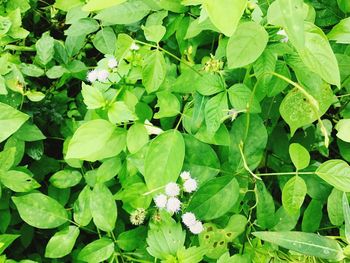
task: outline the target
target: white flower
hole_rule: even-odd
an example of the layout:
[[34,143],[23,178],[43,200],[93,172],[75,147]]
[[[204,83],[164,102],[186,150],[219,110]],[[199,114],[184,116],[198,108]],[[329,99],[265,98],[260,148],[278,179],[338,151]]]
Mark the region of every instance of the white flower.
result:
[[186,213],[182,215],[182,222],[188,227],[195,225],[197,222],[196,218],[194,214],[190,212],[186,212]]
[[191,178],[191,175],[189,171],[183,171],[180,175],[180,176],[183,180],[187,180]]
[[195,179],[191,178],[187,180],[186,180],[183,185],[184,189],[184,191],[190,193],[196,191],[197,187],[197,181]]
[[173,213],[175,213],[179,211],[181,207],[181,203],[179,199],[175,197],[170,197],[168,200],[166,208],[168,212]]
[[130,47],[130,50],[134,50],[135,51],[139,50],[140,47],[139,47],[134,41]]
[[130,222],[134,225],[140,225],[145,221],[146,215],[146,210],[143,208],[137,208],[136,210],[131,213],[130,218]]
[[100,82],[104,82],[107,81],[109,74],[110,73],[106,70],[102,69],[103,70],[98,70],[97,73],[97,77]]
[[108,67],[112,69],[118,66],[118,61],[114,58],[110,58],[108,61]]
[[89,71],[87,75],[87,80],[92,83],[92,82],[96,81],[98,77],[97,72],[96,70],[91,70],[93,71]]
[[145,120],[144,125],[144,126],[146,129],[149,135],[155,134],[153,135],[158,135],[163,132],[163,130],[155,126],[153,126],[153,124],[147,120]]
[[167,196],[163,194],[160,194],[156,196],[154,200],[155,203],[158,208],[165,208],[167,203]]
[[284,29],[280,29],[277,33],[277,35],[283,36],[283,39],[279,40],[283,43],[287,43],[289,39],[287,34],[285,30]]
[[191,226],[189,226],[189,230],[194,234],[200,234],[204,229],[203,225],[201,221],[196,221],[195,224],[194,224]]
[[178,196],[180,192],[180,188],[176,183],[172,182],[168,183],[165,187],[165,192],[168,196],[173,197]]

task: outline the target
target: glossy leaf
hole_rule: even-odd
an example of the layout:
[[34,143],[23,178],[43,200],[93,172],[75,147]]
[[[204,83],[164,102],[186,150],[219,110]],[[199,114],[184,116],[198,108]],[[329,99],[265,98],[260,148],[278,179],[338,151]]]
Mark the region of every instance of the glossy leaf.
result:
[[310,155],[308,151],[300,144],[296,143],[292,143],[289,147],[289,153],[293,163],[295,167],[299,170],[306,168],[309,164],[310,160]]
[[45,252],[45,257],[50,258],[61,258],[67,255],[71,252],[78,237],[80,232],[78,228],[74,226],[70,226],[60,231],[55,233],[55,234],[49,241],[46,247]]
[[329,184],[341,191],[348,192],[350,191],[350,167],[345,161],[337,159],[333,159],[335,160],[329,160],[321,164],[317,169],[315,173],[321,178]]
[[299,210],[302,205],[304,201],[305,196],[307,192],[307,187],[304,181],[301,177],[297,176],[293,176],[284,186],[282,192],[282,202],[285,209],[290,213],[295,213]]

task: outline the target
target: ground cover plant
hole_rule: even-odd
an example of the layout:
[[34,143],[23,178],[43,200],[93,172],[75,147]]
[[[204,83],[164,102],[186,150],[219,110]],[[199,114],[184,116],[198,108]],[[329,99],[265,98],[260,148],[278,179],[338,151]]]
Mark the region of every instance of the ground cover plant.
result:
[[90,0],[0,0],[0,262],[160,262],[173,263],[220,262],[346,262],[350,257],[350,166],[350,17],[350,4],[347,0]]

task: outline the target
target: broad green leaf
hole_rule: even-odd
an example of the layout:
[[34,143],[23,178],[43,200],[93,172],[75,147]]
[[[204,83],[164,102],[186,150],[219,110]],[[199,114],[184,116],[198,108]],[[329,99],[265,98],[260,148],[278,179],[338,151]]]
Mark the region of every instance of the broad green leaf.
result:
[[72,8],[79,6],[85,2],[82,0],[56,0],[54,6],[56,8],[60,9],[64,11],[68,11],[69,10]]
[[[267,94],[268,97],[273,97],[277,95],[285,89],[288,85],[288,83],[281,79],[275,76],[272,76],[270,80],[267,85],[268,85]],[[283,61],[278,60],[276,64],[275,71],[277,73],[289,79],[291,78],[290,72],[288,67],[286,63]]]
[[8,93],[8,91],[7,91],[4,77],[0,75],[0,95],[7,95]]
[[341,10],[345,13],[349,13],[350,11],[350,3],[346,0],[337,0],[338,5]]
[[5,140],[14,133],[29,119],[28,115],[21,112],[8,105],[1,102],[0,103],[0,127],[2,127],[0,130],[0,142],[2,142]]
[[308,167],[308,166],[310,162],[310,155],[308,151],[302,145],[298,143],[291,143],[289,147],[289,154],[294,165],[297,169],[298,170],[304,169],[304,168]]
[[265,184],[261,181],[257,181],[256,183],[257,209],[257,223],[261,228],[265,229],[269,229],[273,227],[275,223],[272,219],[275,215],[275,206],[274,201],[272,196],[266,188]]
[[297,176],[295,176],[288,180],[288,181],[284,186],[282,192],[282,203],[287,212],[291,214],[297,213],[304,201],[306,193],[307,193],[307,187],[304,181],[301,177]]
[[127,147],[130,153],[135,153],[139,151],[144,145],[148,143],[149,139],[149,136],[147,131],[144,125],[140,123],[135,123],[128,129],[127,138]]
[[96,184],[90,196],[90,210],[92,215],[93,221],[97,228],[107,232],[113,231],[116,222],[117,216],[117,207],[113,196],[109,189],[102,183],[98,183],[100,184]]
[[91,12],[100,10],[104,9],[117,5],[124,3],[127,0],[106,0],[102,1],[98,0],[89,0],[82,8],[83,11],[86,11]]
[[238,26],[236,32],[231,36],[227,45],[227,56],[228,64],[229,68],[238,68],[243,67],[256,61],[263,52],[267,44],[268,40],[268,34],[264,28],[260,25],[254,22],[244,22]]
[[182,248],[178,250],[176,254],[179,261],[180,262],[187,263],[202,262],[203,257],[207,250],[205,247],[198,247],[192,246],[186,249],[183,246]]
[[186,210],[195,214],[198,219],[202,220],[211,220],[219,217],[223,215],[228,212],[238,199],[239,195],[239,186],[237,181],[234,177],[227,175],[228,176],[219,177],[208,181],[199,188],[197,192],[194,193]]
[[111,122],[117,124],[126,123],[130,121],[136,120],[137,118],[130,108],[127,106],[125,102],[121,101],[116,101],[118,102],[115,102],[109,107],[108,112],[108,117]]
[[137,228],[123,232],[118,236],[117,241],[118,247],[125,251],[132,251],[139,247],[142,245],[147,236],[147,228],[144,226],[139,226]]
[[333,188],[333,189],[327,200],[327,210],[329,219],[332,224],[336,226],[340,226],[343,224],[344,220],[343,210],[341,209],[339,209],[339,205],[342,201],[342,196],[343,196],[342,192],[335,188]]
[[11,243],[19,237],[20,237],[20,235],[10,234],[3,234],[1,235],[0,236],[0,254],[2,254],[7,247],[11,245]]
[[150,143],[149,148],[146,154],[145,159],[145,171],[144,176],[147,186],[149,190],[153,190],[164,186],[170,182],[176,182],[177,178],[178,178],[182,168],[184,159],[185,151],[185,146],[183,138],[181,134],[176,130],[170,130],[163,133],[158,136]]
[[10,147],[0,152],[0,170],[5,171],[9,170],[14,164],[15,161],[16,147]]
[[252,234],[259,238],[263,240],[280,246],[300,253],[306,255],[318,257],[323,259],[339,261],[343,259],[344,257],[342,250],[340,246],[337,241],[326,237],[321,236],[317,234],[309,233],[296,232],[253,232]]
[[216,153],[211,146],[200,141],[190,135],[184,135],[185,143],[185,156],[183,170],[186,171],[190,171],[192,177],[196,179],[201,184],[215,177],[220,171],[220,162],[218,158]]
[[147,186],[142,182],[137,182],[135,183],[129,184],[116,194],[115,197],[116,200],[120,200],[124,203],[123,204],[135,209],[142,208],[147,209],[152,201],[152,196],[149,194],[145,195],[148,191],[149,193]]
[[107,8],[99,12],[94,18],[101,20],[103,24],[107,25],[122,24],[131,24],[136,22],[140,20],[144,17],[150,12],[150,8],[144,1],[140,0],[130,0],[121,4]]
[[224,92],[222,92],[209,99],[205,106],[204,112],[205,116],[205,121],[208,133],[211,134],[215,134],[215,132],[219,129],[221,124],[223,121],[225,116],[227,115],[228,109],[227,94]]
[[294,229],[296,226],[297,225],[300,214],[299,212],[298,212],[294,214],[290,214],[285,210],[283,206],[281,206],[276,212],[275,214],[274,221],[275,224],[273,228],[274,231],[288,231]]
[[[338,24],[333,27],[331,31],[327,34],[328,39],[336,41],[336,43],[345,44],[350,44],[350,35],[349,37],[350,31],[350,18],[346,18],[346,19],[341,20]],[[350,8],[350,3],[349,5],[349,10]]]
[[314,25],[310,23],[305,23],[305,48],[298,50],[300,57],[306,66],[312,71],[316,73],[324,80],[329,83],[338,86],[340,89],[340,76],[339,67],[334,53],[329,43],[327,38],[321,29]]
[[94,161],[99,160],[110,157],[115,156],[120,153],[123,149],[125,145],[126,134],[125,134],[124,130],[116,128],[116,126],[109,122],[101,119],[89,121],[79,127],[74,134],[68,145],[68,151],[67,149],[66,159],[78,159],[90,161]]
[[166,117],[171,117],[176,115],[180,113],[180,103],[177,97],[170,92],[166,91],[160,91],[162,92],[157,92],[157,100],[158,98],[157,105],[154,107],[159,107],[159,111],[155,113],[154,118],[158,119]]
[[250,113],[259,113],[261,112],[261,108],[259,102],[249,88],[243,84],[234,84],[233,86],[229,88],[228,93],[231,105],[233,106],[235,110],[239,111],[244,110],[249,110]]
[[35,189],[40,187],[40,184],[34,179],[29,175],[21,171],[12,170],[8,171],[1,171],[0,169],[0,182],[6,187],[10,189],[15,192],[29,192]]
[[92,263],[96,263],[104,261],[108,259],[114,252],[114,245],[113,241],[107,238],[104,237],[100,239],[92,242],[85,246],[79,253],[77,257],[78,260],[85,262]]
[[20,65],[20,69],[23,74],[29,76],[34,77],[38,77],[42,76],[45,73],[43,69],[33,64],[27,64],[23,63]]
[[19,214],[23,221],[32,226],[37,228],[46,229],[55,228],[67,222],[68,218],[67,212],[62,205],[52,198],[41,193],[33,193],[17,197],[13,195],[12,199],[18,210]]
[[45,94],[39,91],[31,90],[28,91],[24,93],[26,94],[23,95],[27,96],[27,97],[30,101],[37,102],[43,100],[45,98]]
[[181,224],[173,222],[169,223],[168,222],[164,222],[157,227],[153,227],[148,231],[148,235],[146,240],[148,247],[146,248],[149,254],[156,258],[162,259],[166,259],[170,255],[175,255],[178,250],[183,247],[186,235],[182,229]]
[[266,128],[261,118],[256,114],[250,114],[249,117],[245,114],[240,116],[234,121],[230,134],[230,139],[231,139],[229,151],[230,151],[229,158],[230,163],[234,171],[240,172],[245,171],[243,164],[243,160],[240,151],[240,145],[243,141],[243,153],[248,165],[251,170],[254,170],[259,164],[262,160],[265,149],[267,142],[268,137]]
[[323,210],[323,203],[316,199],[312,199],[305,211],[304,211],[302,223],[302,231],[305,232],[314,232],[318,230],[319,229],[322,218],[323,213],[322,208]]
[[14,135],[14,137],[18,138],[18,139],[29,142],[41,140],[43,140],[46,138],[41,131],[36,125],[29,122],[25,122],[16,132]]
[[345,225],[345,235],[347,242],[350,242],[350,209],[348,199],[346,193],[343,193],[342,200],[342,204],[344,217]]
[[166,32],[166,28],[162,25],[152,25],[150,26],[143,26],[142,28],[144,32],[146,39],[151,42],[159,43],[165,34]]
[[350,140],[350,119],[341,119],[336,125],[335,127],[337,131],[338,131],[336,136],[343,141],[348,142],[349,144]]
[[112,179],[118,174],[121,169],[122,165],[121,160],[119,157],[114,157],[104,161],[98,169],[97,168],[96,181],[98,183],[103,183],[108,181]]
[[95,46],[97,50],[104,54],[113,54],[115,50],[116,46],[116,36],[112,28],[110,27],[104,27],[99,31],[97,32],[92,42],[94,46]]
[[329,160],[321,164],[317,169],[315,173],[321,178],[329,184],[341,191],[346,192],[350,192],[350,168],[348,164],[344,161],[339,159],[332,159],[334,160]]
[[65,35],[73,37],[75,37],[83,35],[87,35],[96,31],[99,29],[99,25],[97,21],[91,18],[81,18],[70,26],[65,32]]
[[314,107],[310,103],[303,93],[296,88],[292,89],[283,100],[281,104],[279,109],[282,117],[287,123],[290,127],[292,136],[297,129],[304,126],[312,123],[317,120],[317,116],[322,116],[328,109],[333,102],[334,95],[332,90],[328,84],[324,83],[319,88],[318,93],[312,93],[311,95],[316,99],[318,103],[319,110],[320,111],[316,112]]
[[88,109],[97,109],[105,106],[106,102],[105,98],[104,98],[102,93],[98,88],[88,85],[86,85],[83,81],[82,86],[82,90],[81,92],[85,103]]
[[57,232],[56,232],[54,236],[50,238],[45,250],[45,257],[50,258],[61,258],[71,253],[71,252],[78,237],[80,232],[78,227],[74,226],[69,226]]
[[146,58],[145,56],[142,72],[142,82],[145,87],[147,92],[150,93],[157,91],[165,79],[166,73],[166,63],[163,55],[161,51],[157,50],[153,50]]
[[43,34],[41,38],[37,41],[35,45],[37,53],[37,57],[38,57],[40,62],[45,65],[52,60],[54,53],[54,38],[51,37],[47,31],[45,34]]
[[222,32],[227,36],[231,36],[235,31],[242,15],[245,9],[247,4],[247,0],[222,0],[218,3],[217,1],[213,0],[205,0],[201,2],[203,2],[203,6],[213,24]]
[[73,210],[73,217],[75,222],[82,226],[84,226],[88,225],[92,218],[90,207],[91,193],[90,187],[86,185],[80,193],[77,199],[74,203]]
[[54,186],[57,188],[68,188],[72,187],[76,185],[81,181],[82,177],[81,173],[79,171],[69,170],[62,170],[56,173],[50,177],[49,182]]

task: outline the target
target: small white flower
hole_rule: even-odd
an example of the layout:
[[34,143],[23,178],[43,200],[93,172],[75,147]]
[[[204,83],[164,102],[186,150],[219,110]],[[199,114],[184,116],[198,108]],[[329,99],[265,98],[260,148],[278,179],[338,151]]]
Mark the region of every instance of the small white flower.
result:
[[176,183],[172,182],[168,183],[165,187],[165,192],[168,196],[173,197],[178,196],[180,192],[180,188]]
[[194,214],[190,212],[186,212],[186,213],[182,215],[182,222],[188,227],[195,225],[197,222],[196,218]]
[[166,208],[168,212],[173,213],[175,213],[179,211],[181,207],[181,203],[179,199],[175,197],[170,197],[168,200]]
[[200,234],[204,229],[203,225],[201,221],[196,221],[195,224],[194,224],[191,226],[189,226],[189,230],[194,234]]
[[285,30],[284,29],[280,29],[277,33],[277,35],[283,36],[283,39],[279,40],[283,43],[287,43],[289,39],[287,34]]
[[134,41],[130,47],[130,50],[132,50],[136,51],[140,49],[140,48]]
[[108,67],[112,69],[117,67],[118,65],[118,61],[114,58],[110,58],[108,61]]
[[150,122],[147,120],[145,120],[144,125],[144,126],[146,129],[148,134],[151,135],[158,135],[163,132],[163,130],[155,126]]
[[160,194],[156,196],[154,200],[155,203],[158,208],[165,208],[167,203],[167,196],[163,194]]
[[191,178],[191,175],[189,171],[183,171],[180,175],[180,176],[183,180],[187,180]]
[[110,73],[106,70],[102,69],[103,70],[98,70],[97,73],[97,77],[100,82],[104,82],[107,81],[109,74]]
[[191,178],[187,180],[186,180],[183,185],[184,189],[185,192],[190,193],[196,191],[197,187],[197,181],[195,179]]
[[87,75],[87,80],[92,83],[92,82],[96,81],[98,77],[97,72],[96,70],[91,70],[93,71],[89,71]]

